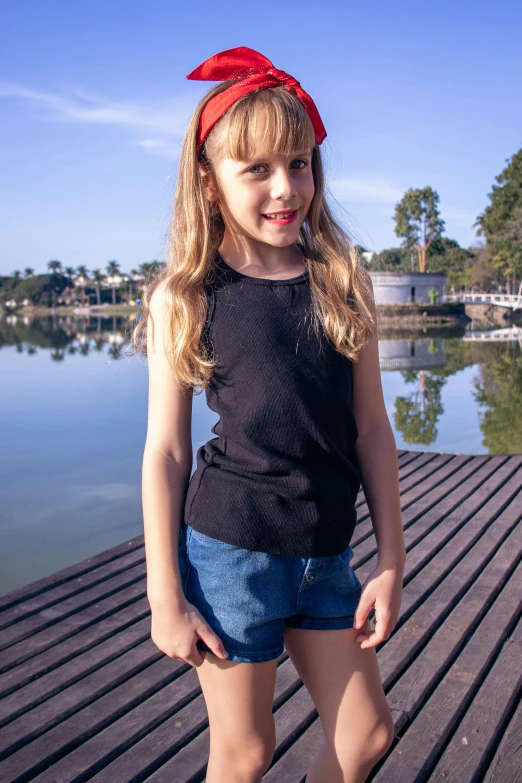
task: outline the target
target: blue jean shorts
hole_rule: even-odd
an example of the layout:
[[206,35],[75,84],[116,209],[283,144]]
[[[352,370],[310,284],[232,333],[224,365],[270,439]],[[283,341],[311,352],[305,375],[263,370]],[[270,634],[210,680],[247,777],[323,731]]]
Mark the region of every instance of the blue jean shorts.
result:
[[[349,545],[340,555],[323,557],[304,557],[272,554],[244,549],[200,533],[191,526],[181,525],[178,554],[181,583],[186,600],[197,608],[207,623],[222,641],[230,661],[261,662],[277,658],[284,652],[284,627],[321,630],[351,628],[363,587],[350,564],[354,552]],[[202,640],[198,639],[197,649],[213,652]]]

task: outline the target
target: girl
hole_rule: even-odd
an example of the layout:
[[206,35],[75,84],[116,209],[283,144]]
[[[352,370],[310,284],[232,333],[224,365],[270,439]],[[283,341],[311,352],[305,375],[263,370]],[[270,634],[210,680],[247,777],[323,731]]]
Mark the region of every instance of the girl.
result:
[[[221,81],[202,98],[188,126],[180,157],[168,261],[161,277],[148,286],[143,301],[144,315],[132,337],[137,348],[145,322],[149,378],[148,428],[143,461],[143,501],[148,596],[152,613],[151,638],[162,652],[196,667],[209,716],[210,744],[206,783],[259,782],[273,759],[276,742],[272,709],[277,662],[285,647],[317,708],[326,739],[308,770],[307,783],[362,782],[391,745],[394,734],[390,710],[381,684],[375,647],[391,636],[400,610],[405,554],[399,496],[397,451],[383,401],[378,360],[375,309],[371,281],[325,201],[320,145],[327,135],[315,104],[297,81],[253,49],[239,47],[219,53],[200,65],[187,78]],[[377,565],[363,587],[352,570],[350,541],[356,524],[355,500],[362,482],[378,544]],[[191,415],[194,386],[204,387],[209,407],[220,415],[212,438],[197,450],[197,468],[189,481],[192,464]]]

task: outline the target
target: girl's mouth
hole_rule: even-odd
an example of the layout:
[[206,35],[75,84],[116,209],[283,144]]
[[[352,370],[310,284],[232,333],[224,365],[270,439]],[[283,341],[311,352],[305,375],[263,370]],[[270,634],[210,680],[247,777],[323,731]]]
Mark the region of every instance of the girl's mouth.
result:
[[270,223],[276,225],[285,225],[294,222],[297,217],[298,210],[294,210],[283,213],[273,214],[274,215],[266,214],[262,215],[265,220]]

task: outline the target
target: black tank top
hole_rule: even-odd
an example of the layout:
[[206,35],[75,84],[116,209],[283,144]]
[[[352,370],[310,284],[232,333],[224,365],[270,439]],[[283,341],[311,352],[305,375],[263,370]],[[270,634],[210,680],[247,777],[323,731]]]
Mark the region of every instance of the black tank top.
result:
[[212,348],[217,362],[206,396],[208,406],[220,416],[211,431],[217,435],[197,450],[196,467],[187,489],[183,520],[197,531],[230,544],[251,550],[304,557],[336,556],[349,545],[356,522],[355,502],[361,484],[355,449],[357,428],[352,409],[353,392],[352,361],[331,347],[321,326],[319,336],[311,323],[311,295],[308,271],[287,280],[258,279],[236,271],[216,254],[216,279],[205,287],[210,301],[203,337]]

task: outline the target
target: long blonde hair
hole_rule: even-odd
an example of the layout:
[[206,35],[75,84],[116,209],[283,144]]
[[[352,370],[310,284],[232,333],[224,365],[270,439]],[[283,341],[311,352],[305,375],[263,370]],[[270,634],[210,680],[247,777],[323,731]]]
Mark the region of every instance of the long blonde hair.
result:
[[[349,237],[334,219],[325,199],[323,166],[319,147],[315,142],[313,127],[304,107],[295,94],[282,87],[254,91],[239,99],[220,119],[208,134],[203,148],[201,162],[211,173],[222,154],[240,162],[253,154],[261,155],[269,153],[291,155],[293,151],[309,147],[312,151],[312,164],[315,192],[298,240],[309,275],[314,323],[322,325],[324,333],[335,349],[354,361],[373,333],[375,322],[368,302],[372,297],[371,282]],[[146,324],[150,314],[149,304],[153,291],[165,279],[164,293],[169,315],[169,332],[165,346],[170,364],[182,387],[198,386],[205,389],[211,378],[215,362],[210,348],[202,338],[208,304],[205,285],[213,279],[216,255],[224,235],[225,225],[220,213],[215,210],[205,195],[196,152],[196,137],[200,115],[207,101],[238,80],[228,80],[210,89],[197,106],[186,131],[180,156],[166,264],[145,288],[142,299],[141,316],[131,335],[134,350],[146,352]],[[264,136],[256,139],[256,112],[265,111]]]

